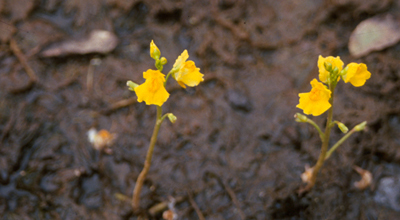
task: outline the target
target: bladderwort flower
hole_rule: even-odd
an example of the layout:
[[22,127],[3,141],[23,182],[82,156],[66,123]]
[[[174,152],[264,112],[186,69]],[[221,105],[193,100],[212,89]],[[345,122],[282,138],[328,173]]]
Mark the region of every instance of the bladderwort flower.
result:
[[146,105],[155,105],[162,106],[164,102],[166,102],[170,95],[167,91],[164,86],[165,79],[165,75],[163,74],[158,70],[152,70],[150,69],[143,73],[143,78],[147,80],[142,84],[134,88],[134,90],[138,98],[138,102],[140,102],[145,101]]
[[172,70],[172,75],[173,77],[178,83],[181,87],[186,88],[186,86],[192,87],[197,86],[200,82],[204,81],[203,77],[204,75],[200,73],[200,68],[196,67],[194,62],[189,60],[190,61],[186,61],[189,57],[187,50],[184,50],[182,54],[178,57],[173,66]]
[[[318,131],[322,144],[319,157],[315,165],[311,168],[307,167],[305,172],[301,176],[302,180],[308,185],[300,189],[300,193],[310,190],[315,185],[317,175],[324,163],[338,147],[342,145],[344,141],[348,139],[353,133],[365,130],[367,122],[365,121],[353,127],[353,129],[349,130],[346,125],[339,121],[333,121],[334,91],[341,76],[345,83],[350,82],[353,86],[358,87],[364,85],[367,79],[371,78],[371,73],[367,71],[367,67],[365,64],[349,63],[343,70],[343,63],[340,59],[340,56],[335,58],[331,56],[325,57],[319,56],[318,61],[319,75],[320,83],[315,79],[311,80],[312,90],[308,93],[299,93],[299,104],[295,107],[302,109],[305,114],[310,114],[314,116],[320,115],[327,111],[328,111],[325,129],[324,133],[314,121],[299,113],[295,114],[295,121],[302,123],[308,123],[314,126]],[[345,135],[332,146],[329,148],[331,128],[336,124]]]
[[165,57],[161,57],[161,53],[160,51],[153,41],[150,42],[150,55],[155,61],[155,66],[158,70],[152,70],[150,69],[143,73],[143,77],[147,80],[143,84],[139,85],[131,81],[127,82],[128,89],[136,93],[138,102],[144,101],[148,105],[156,105],[157,109],[155,126],[150,141],[144,165],[142,170],[137,178],[136,184],[134,188],[132,199],[132,207],[135,212],[138,212],[140,208],[140,194],[145,180],[150,168],[154,149],[157,141],[157,137],[162,123],[167,117],[172,124],[177,121],[177,117],[172,113],[162,113],[162,105],[166,102],[170,95],[165,88],[170,75],[184,88],[188,86],[192,87],[197,85],[204,80],[199,68],[196,67],[194,61],[187,61],[189,56],[187,50],[184,50],[182,54],[177,59],[170,72],[165,76],[162,72],[165,64],[167,64],[167,60]]
[[[341,60],[339,56],[338,55],[335,59],[333,56],[329,56],[325,58],[320,55],[318,59],[319,77],[320,81],[324,83],[327,83],[330,75],[330,72],[336,68],[338,69],[338,72],[342,71],[344,63]],[[331,65],[332,70],[327,70],[325,67],[325,63],[330,63]]]
[[331,96],[331,90],[327,89],[325,85],[319,82],[315,79],[313,79],[310,84],[311,84],[312,88],[310,92],[308,93],[301,93],[299,94],[300,100],[299,98],[299,103],[296,107],[301,109],[303,110],[305,114],[316,116],[320,115],[327,111],[331,106],[332,105],[328,102]]
[[351,63],[347,65],[347,73],[342,76],[345,83],[346,83],[350,82],[353,86],[358,87],[362,86],[365,84],[366,80],[370,78],[371,77],[371,73],[367,70],[367,66],[366,65],[362,63],[360,64],[355,63]]

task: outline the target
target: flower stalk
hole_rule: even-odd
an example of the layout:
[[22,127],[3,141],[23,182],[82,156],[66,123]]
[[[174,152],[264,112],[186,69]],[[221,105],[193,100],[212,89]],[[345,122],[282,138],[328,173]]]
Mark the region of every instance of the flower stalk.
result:
[[334,88],[332,89],[331,87],[331,96],[332,94],[330,101],[329,101],[331,105],[330,109],[328,111],[327,121],[323,140],[320,154],[317,162],[312,171],[312,173],[307,185],[304,189],[304,191],[309,191],[315,184],[317,175],[323,164],[326,159],[326,156],[328,148],[330,136],[331,127],[330,125],[332,121],[333,115],[333,104]]
[[160,127],[165,117],[161,117],[162,113],[162,108],[161,106],[157,106],[157,117],[155,125],[152,136],[150,142],[146,157],[143,169],[139,175],[133,192],[132,202],[132,206],[134,211],[138,211],[139,210],[140,200],[140,194],[143,184],[151,165],[151,162],[155,144],[156,143]]
[[171,123],[175,123],[177,121],[177,117],[171,113],[162,114],[162,106],[168,99],[170,95],[166,89],[166,84],[171,74],[173,77],[181,87],[186,88],[186,86],[194,87],[204,80],[199,68],[196,67],[194,61],[186,61],[189,57],[188,52],[185,50],[176,60],[171,71],[166,75],[162,74],[163,66],[168,63],[166,57],[161,57],[161,53],[160,51],[153,41],[150,42],[150,57],[154,59],[157,70],[152,70],[150,69],[143,73],[143,78],[147,80],[143,84],[139,85],[131,81],[127,82],[128,89],[135,92],[138,98],[138,102],[144,101],[148,105],[156,105],[157,111],[156,121],[149,145],[143,169],[137,179],[132,198],[132,207],[134,212],[138,212],[140,208],[140,194],[145,180],[150,168],[153,152],[161,125],[165,118],[169,119]]
[[[316,78],[311,81],[312,90],[308,93],[299,93],[299,103],[296,107],[302,109],[304,113],[309,115],[318,116],[328,111],[327,119],[324,134],[314,121],[299,113],[295,115],[296,121],[301,122],[308,123],[314,126],[317,130],[321,139],[322,143],[320,154],[315,166],[311,168],[306,165],[306,171],[300,176],[307,185],[299,191],[301,193],[309,190],[315,185],[317,176],[324,163],[341,144],[346,140],[355,132],[365,130],[366,122],[363,122],[357,125],[349,132],[347,127],[342,123],[338,121],[333,121],[333,109],[334,91],[338,82],[342,79],[346,83],[350,82],[354,87],[359,87],[365,84],[366,80],[370,78],[371,74],[367,69],[365,64],[350,63],[344,68],[340,57],[325,57],[319,56],[318,63],[320,83]],[[345,135],[328,150],[330,137],[331,129],[336,123],[339,128]]]

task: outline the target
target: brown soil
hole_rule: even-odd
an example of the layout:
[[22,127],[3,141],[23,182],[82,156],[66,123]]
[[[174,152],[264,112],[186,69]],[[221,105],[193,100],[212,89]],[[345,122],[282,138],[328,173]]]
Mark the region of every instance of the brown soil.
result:
[[[387,13],[400,17],[400,2],[390,0],[270,1],[254,0],[186,1],[90,0],[0,1],[1,21],[0,82],[0,215],[5,219],[161,219],[162,211],[153,216],[148,213],[151,207],[172,197],[181,200],[174,206],[180,219],[197,219],[193,201],[206,219],[400,219],[400,95],[400,44],[357,60],[350,56],[347,47],[350,34],[360,22],[375,15]],[[306,164],[314,164],[318,158],[320,143],[317,132],[308,125],[295,123],[293,116],[297,111],[298,93],[310,91],[309,81],[317,76],[317,59],[319,54],[340,56],[345,63],[365,62],[373,76],[364,87],[356,88],[348,84],[339,84],[335,99],[334,118],[352,127],[364,120],[368,121],[369,131],[355,134],[327,161],[318,177],[317,184],[309,193],[299,196],[296,191],[302,186],[300,176]],[[126,80],[143,83],[142,72],[153,67],[153,60],[147,55],[152,38],[169,61],[166,70],[170,69],[175,59],[185,48],[205,76],[205,81],[195,88],[182,89],[173,81],[169,82],[170,98],[163,108],[165,112],[172,112],[179,118],[175,124],[163,122],[150,171],[143,188],[140,218],[132,212],[129,201],[120,200],[117,193],[131,197],[136,179],[142,167],[155,120],[155,107],[136,102],[124,108],[110,109],[114,103],[136,96],[126,88]],[[119,38],[119,44],[113,52],[106,55],[93,54],[52,58],[41,58],[40,51],[61,40],[82,38],[95,28],[113,31]],[[88,141],[86,132],[92,127],[109,130],[118,135],[110,154],[96,151]],[[353,169],[354,164],[370,171],[374,177],[372,187],[361,192],[352,185],[361,178]],[[16,42],[37,77],[35,82],[31,81],[25,69],[10,48],[11,40]],[[94,69],[94,88],[88,93],[86,82],[90,59],[101,58],[101,64]],[[335,127],[332,137],[332,144],[343,135]],[[316,121],[322,126],[324,117],[316,117]]]

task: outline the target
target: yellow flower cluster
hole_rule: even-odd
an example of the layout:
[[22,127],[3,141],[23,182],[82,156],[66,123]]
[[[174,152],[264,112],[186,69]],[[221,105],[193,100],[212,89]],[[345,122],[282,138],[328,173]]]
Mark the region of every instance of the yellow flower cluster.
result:
[[[299,93],[299,104],[295,106],[303,110],[305,114],[316,116],[321,115],[331,107],[331,102],[330,102],[332,90],[336,85],[337,81],[339,81],[341,76],[345,83],[350,82],[353,86],[358,87],[363,86],[367,79],[371,78],[371,73],[367,70],[367,66],[364,64],[350,63],[343,69],[343,63],[339,56],[335,58],[331,56],[325,57],[319,56],[318,62],[319,74],[320,83],[315,78],[311,82],[312,90],[308,93]],[[330,87],[325,86],[323,83],[327,84]],[[335,83],[331,81],[334,79]]]
[[[152,40],[150,46],[150,55],[156,62],[156,66],[159,70],[152,70],[150,69],[143,73],[143,78],[147,80],[142,84],[138,85],[129,80],[127,84],[130,88],[130,90],[135,91],[138,98],[138,102],[144,101],[148,105],[155,105],[162,106],[166,101],[169,97],[169,94],[165,88],[165,84],[166,80],[165,75],[161,73],[163,64],[164,66],[167,62],[164,57],[160,58],[161,52]],[[185,84],[186,85],[192,87],[197,86],[200,82],[204,81],[203,76],[204,75],[200,73],[200,69],[196,67],[194,61],[186,61],[189,56],[187,50],[184,50],[182,54],[178,57],[174,64],[172,69],[166,78],[170,75],[178,82],[178,84],[184,88],[186,88]]]
[[341,60],[339,56],[338,56],[335,58],[331,56],[324,58],[320,55],[318,59],[319,77],[320,81],[327,84],[330,73],[325,67],[325,63],[330,63],[332,66],[332,70],[336,68],[337,68],[339,72],[342,71],[343,66],[344,64]]

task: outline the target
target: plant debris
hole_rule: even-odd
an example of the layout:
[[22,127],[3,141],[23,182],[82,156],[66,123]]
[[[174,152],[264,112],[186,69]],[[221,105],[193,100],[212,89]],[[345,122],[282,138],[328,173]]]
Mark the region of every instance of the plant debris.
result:
[[361,22],[351,34],[348,47],[351,54],[355,57],[361,57],[366,55],[373,51],[378,51],[394,45],[400,40],[400,30],[399,21],[389,14],[385,16],[379,16],[368,19]]
[[106,54],[112,51],[117,46],[118,42],[118,38],[114,33],[104,30],[93,30],[90,34],[88,38],[81,40],[68,40],[60,43],[42,52],[41,55],[44,57],[54,57],[70,55],[75,54],[82,54],[97,53]]

